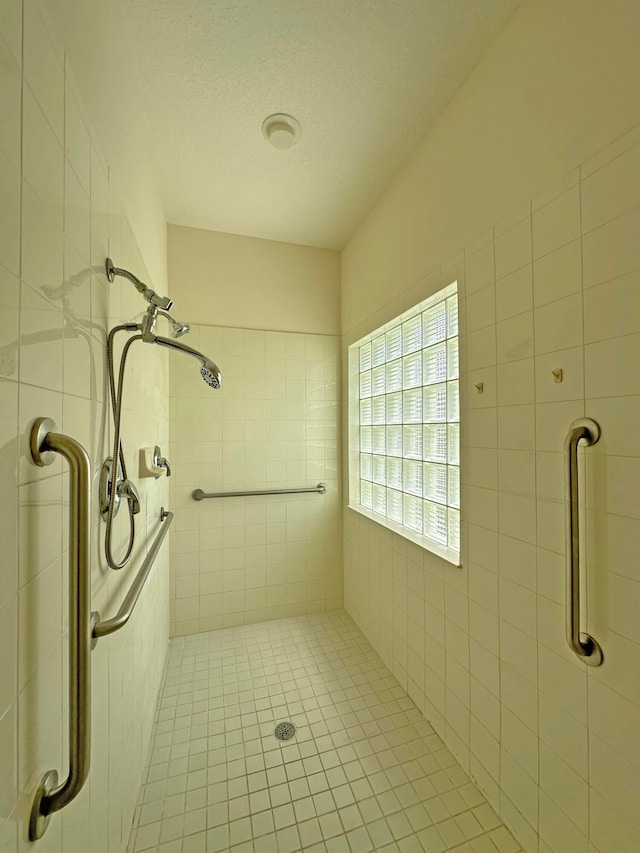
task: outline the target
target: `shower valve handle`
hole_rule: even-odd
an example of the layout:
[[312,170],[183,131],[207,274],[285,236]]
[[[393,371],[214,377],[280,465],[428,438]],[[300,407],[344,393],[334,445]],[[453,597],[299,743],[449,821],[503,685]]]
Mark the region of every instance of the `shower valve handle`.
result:
[[158,467],[166,469],[166,476],[169,477],[171,476],[171,470],[169,462],[167,458],[161,456],[160,447],[156,445],[154,449],[153,458],[153,464]]
[[135,515],[139,513],[141,509],[140,497],[137,488],[131,480],[128,479],[122,480],[118,483],[117,491],[119,496],[126,498],[130,505],[132,515]]

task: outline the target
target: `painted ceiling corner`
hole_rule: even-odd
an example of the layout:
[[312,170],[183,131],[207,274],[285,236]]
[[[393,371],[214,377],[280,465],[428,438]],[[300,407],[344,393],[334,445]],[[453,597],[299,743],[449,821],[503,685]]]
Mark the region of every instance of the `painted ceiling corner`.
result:
[[[150,137],[150,152],[169,223],[340,250],[406,158],[463,83],[518,4],[517,0],[400,0],[325,0],[321,4],[304,0],[180,0],[126,0],[141,75]],[[272,113],[288,113],[302,125],[299,142],[287,150],[273,148],[261,132],[264,119]]]

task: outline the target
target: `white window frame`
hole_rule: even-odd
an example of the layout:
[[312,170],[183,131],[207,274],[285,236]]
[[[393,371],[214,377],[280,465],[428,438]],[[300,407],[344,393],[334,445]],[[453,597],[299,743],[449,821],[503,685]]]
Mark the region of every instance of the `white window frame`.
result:
[[460,564],[460,428],[458,294],[457,282],[453,282],[348,347],[349,375],[348,452],[349,458],[349,507],[456,565]]

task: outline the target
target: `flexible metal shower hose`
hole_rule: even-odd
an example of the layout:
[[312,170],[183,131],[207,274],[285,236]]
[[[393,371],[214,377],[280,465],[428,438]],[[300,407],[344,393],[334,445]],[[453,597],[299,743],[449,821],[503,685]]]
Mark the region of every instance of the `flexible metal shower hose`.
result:
[[120,439],[124,373],[128,351],[133,342],[142,339],[142,335],[138,334],[128,339],[124,346],[120,361],[117,391],[114,374],[113,341],[115,334],[120,331],[129,331],[138,327],[134,324],[124,324],[113,328],[108,335],[107,344],[107,363],[111,403],[114,422],[114,439],[112,459],[112,481],[105,532],[105,555],[107,563],[111,569],[119,570],[126,566],[131,556],[135,538],[135,523],[131,502],[127,501],[130,521],[129,540],[124,557],[119,562],[113,557],[111,540],[118,478],[117,479],[118,461],[122,472],[123,479],[127,479],[125,459]]

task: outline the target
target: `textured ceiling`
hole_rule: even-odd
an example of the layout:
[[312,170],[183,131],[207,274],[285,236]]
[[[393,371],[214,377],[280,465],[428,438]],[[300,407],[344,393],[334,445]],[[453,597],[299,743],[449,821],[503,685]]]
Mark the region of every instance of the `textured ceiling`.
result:
[[[341,249],[404,159],[458,89],[517,5],[517,0],[141,0],[128,0],[127,7],[142,79],[149,132],[149,149],[170,223],[335,249]],[[265,117],[274,112],[290,113],[303,125],[299,144],[286,151],[274,149],[264,140],[260,128]]]

